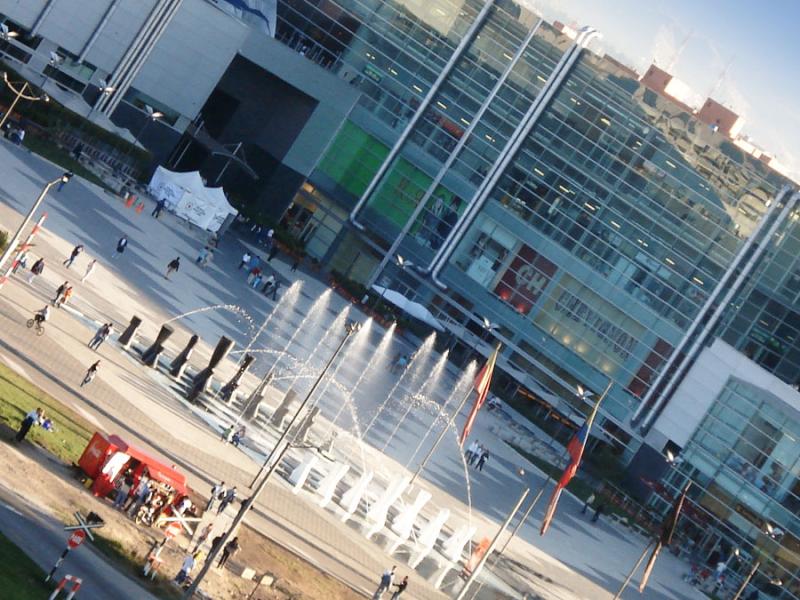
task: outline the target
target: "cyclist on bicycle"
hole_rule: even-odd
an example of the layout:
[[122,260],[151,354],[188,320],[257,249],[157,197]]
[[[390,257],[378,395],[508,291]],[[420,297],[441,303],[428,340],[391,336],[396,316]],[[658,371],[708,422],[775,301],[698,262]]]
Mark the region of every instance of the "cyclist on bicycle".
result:
[[34,320],[36,324],[42,324],[48,320],[50,315],[50,309],[49,305],[45,305],[43,309],[34,314]]

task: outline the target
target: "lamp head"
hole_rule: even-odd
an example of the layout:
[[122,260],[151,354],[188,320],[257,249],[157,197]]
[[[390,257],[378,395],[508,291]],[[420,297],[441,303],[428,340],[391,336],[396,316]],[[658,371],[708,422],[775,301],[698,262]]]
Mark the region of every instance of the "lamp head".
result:
[[41,99],[45,102],[49,102],[50,100],[50,99],[49,95],[45,93],[45,94],[42,95]]
[[164,113],[159,111],[155,111],[149,116],[154,120],[156,120],[161,118],[164,117]]
[[66,183],[75,175],[71,172],[66,172],[62,174],[61,179],[60,179],[62,183]]
[[360,322],[353,320],[348,320],[345,324],[345,328],[348,333],[354,333],[360,330],[362,325]]

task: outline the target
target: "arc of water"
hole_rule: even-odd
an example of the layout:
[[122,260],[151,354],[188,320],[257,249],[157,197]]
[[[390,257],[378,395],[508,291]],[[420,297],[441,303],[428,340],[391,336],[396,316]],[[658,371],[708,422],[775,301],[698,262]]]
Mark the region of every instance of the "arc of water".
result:
[[[460,377],[452,392],[443,406],[438,411],[431,423],[408,462],[406,466],[410,467],[439,420],[444,420],[444,427],[453,426],[448,411],[449,404],[458,404],[473,384],[477,367],[477,363],[472,360]],[[455,405],[452,410],[455,410]]]
[[[386,351],[392,340],[394,332],[396,327],[396,323],[392,323],[390,327],[385,333],[376,349],[372,359],[368,363],[360,373],[349,393],[351,405],[354,400],[356,392],[368,374],[372,372],[377,363],[386,358]],[[347,403],[346,401],[340,408],[332,421],[332,427],[335,427]]]
[[411,379],[409,386],[413,386],[421,370],[417,367],[424,363],[433,348],[436,337],[436,333],[432,333],[424,342],[414,357],[404,369],[400,376],[388,393],[385,400],[381,405],[364,431],[362,436],[362,440],[371,429],[374,424],[382,414],[386,406],[409,375]]
[[275,316],[283,311],[285,307],[292,307],[300,293],[303,283],[301,279],[292,284],[263,322],[259,328],[251,338],[248,344],[241,353],[248,354],[260,336]]
[[[446,364],[449,353],[447,349],[441,356],[439,360],[436,364],[431,374],[423,385],[419,393],[423,397],[437,384]],[[400,429],[413,408],[415,404],[413,397],[408,397],[409,401],[405,411],[381,449],[384,453]]]
[[240,306],[232,304],[220,304],[216,305],[211,305],[191,310],[168,319],[161,323],[162,326],[177,320],[197,314],[214,310],[226,310],[240,315],[244,317],[248,324],[248,326],[251,330],[255,328],[254,320],[248,312]]
[[[329,288],[316,300],[309,311],[302,320],[289,339],[283,348],[280,354],[273,365],[273,370],[278,366],[283,357],[287,354],[290,347],[294,342],[297,337],[304,328],[310,317],[320,311],[322,306],[326,305],[329,301],[333,290]],[[302,367],[307,366],[308,358]],[[313,353],[309,354],[309,360],[310,358]]]

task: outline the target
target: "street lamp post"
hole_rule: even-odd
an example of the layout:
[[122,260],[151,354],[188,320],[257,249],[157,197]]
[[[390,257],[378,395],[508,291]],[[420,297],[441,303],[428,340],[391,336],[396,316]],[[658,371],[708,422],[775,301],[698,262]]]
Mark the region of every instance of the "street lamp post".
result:
[[295,424],[301,417],[306,406],[337,357],[343,349],[351,335],[360,330],[360,323],[351,321],[346,324],[345,334],[336,349],[327,362],[294,414],[291,420],[280,436],[256,477],[251,485],[253,485],[266,467],[267,471],[254,488],[251,496],[243,501],[239,511],[220,541],[209,553],[201,570],[183,595],[185,599],[192,598],[197,589],[211,567],[217,555],[224,547],[230,538],[237,529],[260,496],[290,446],[287,439]]
[[[68,182],[73,173],[66,172],[58,178],[47,183],[42,190],[15,233],[12,238],[8,241],[8,245],[0,258],[0,272],[2,272],[3,266],[15,251],[19,242],[21,236],[31,219],[51,188],[55,185]],[[2,123],[0,121],[0,128]]]
[[750,571],[734,595],[731,600],[738,600],[745,591],[747,587],[756,573],[760,567],[760,561],[755,561]]
[[145,105],[147,116],[145,122],[139,131],[136,137],[137,140],[140,140],[150,123],[164,117],[164,112],[156,111],[148,105]]
[[23,99],[31,101],[49,101],[49,96],[44,93],[39,96],[28,93],[32,88],[27,81],[23,82],[22,86],[18,88],[9,80],[6,72],[2,72],[2,76],[5,84],[14,93],[15,97],[5,114],[4,114],[0,120],[0,131],[3,127],[19,101]]

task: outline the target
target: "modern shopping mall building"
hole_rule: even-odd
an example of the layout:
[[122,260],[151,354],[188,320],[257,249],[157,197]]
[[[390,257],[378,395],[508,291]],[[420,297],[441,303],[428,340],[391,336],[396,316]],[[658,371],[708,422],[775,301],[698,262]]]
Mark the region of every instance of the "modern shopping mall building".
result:
[[[552,26],[513,1],[281,0],[276,4],[223,0],[104,0],[70,20],[81,0],[0,0],[9,30],[20,34],[0,44],[7,61],[23,72],[49,78],[77,110],[127,126],[146,122],[145,104],[169,115],[141,140],[176,168],[198,168],[249,204],[251,211],[278,217],[315,260],[341,277],[393,287],[428,307],[459,346],[488,354],[491,344],[480,323],[484,317],[499,326],[491,335],[503,342],[501,396],[566,424],[564,437],[587,410],[573,391],[578,382],[598,392],[611,385],[598,422],[596,443],[616,447],[628,467],[632,489],[648,487],[651,505],[661,510],[688,476],[694,480],[684,533],[698,552],[723,554],[738,546],[745,560],[734,569],[745,573],[752,559],[764,562],[755,584],[774,597],[799,598],[800,504],[800,207],[794,185],[778,172],[770,158],[739,137],[739,116],[710,99],[697,111],[677,99],[673,77],[655,66],[641,76],[610,57],[592,52],[593,31]],[[220,175],[233,146],[243,158]],[[680,459],[672,466],[664,461],[668,450]],[[48,65],[50,51],[64,59]]]

